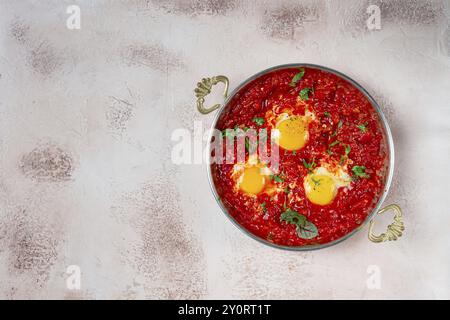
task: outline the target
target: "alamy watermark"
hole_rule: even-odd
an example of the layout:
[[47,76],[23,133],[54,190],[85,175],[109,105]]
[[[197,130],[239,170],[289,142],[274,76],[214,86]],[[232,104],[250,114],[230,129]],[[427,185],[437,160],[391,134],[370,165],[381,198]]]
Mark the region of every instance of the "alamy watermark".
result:
[[[203,126],[201,121],[195,121],[193,133],[189,130],[185,128],[179,128],[174,130],[171,135],[171,141],[175,143],[172,149],[171,156],[172,163],[179,165],[184,164],[200,164],[204,163],[211,164],[225,164],[244,163],[246,160],[246,153],[250,156],[257,156],[260,162],[265,163],[275,172],[278,170],[279,162],[279,147],[277,142],[279,138],[279,130],[275,129],[271,130],[269,135],[268,129],[239,128],[227,129],[223,130],[213,129],[204,131]],[[203,149],[204,142],[206,142],[206,149]]]
[[380,8],[376,5],[371,5],[369,6],[368,6],[366,11],[369,16],[367,20],[366,21],[367,28],[370,30],[380,30],[381,28],[381,12]]
[[81,29],[81,11],[79,6],[77,5],[71,5],[66,8],[66,13],[70,15],[69,16],[66,21],[66,27],[70,30]]
[[66,279],[66,285],[67,289],[72,290],[80,290],[81,288],[81,268],[77,265],[69,265],[66,270],[66,274],[68,275]]

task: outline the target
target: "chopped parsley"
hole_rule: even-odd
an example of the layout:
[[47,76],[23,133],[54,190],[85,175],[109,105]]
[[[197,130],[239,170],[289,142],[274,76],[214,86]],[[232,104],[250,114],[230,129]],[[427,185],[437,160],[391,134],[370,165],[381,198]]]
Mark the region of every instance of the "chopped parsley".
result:
[[304,158],[302,161],[304,166],[310,171],[308,172],[313,172],[311,171],[315,168],[316,164],[314,160],[310,163],[306,162],[306,161]]
[[265,118],[259,117],[255,117],[251,120],[254,122],[259,126],[262,126],[263,125],[265,120],[263,119]]
[[345,147],[345,155],[342,155],[339,163],[341,166],[347,158],[348,160],[348,156],[351,150],[351,149],[350,145],[346,144]]
[[333,153],[331,150],[331,148],[339,144],[340,142],[341,141],[337,140],[333,142],[329,145],[329,146],[327,150],[327,153],[330,155],[334,154]]
[[279,183],[280,183],[284,182],[284,178],[283,180],[280,176],[276,175],[273,175],[273,174],[269,177],[272,179]]
[[361,132],[365,133],[367,130],[367,123],[368,125],[367,121],[366,123],[358,125],[357,127],[361,130]]
[[328,112],[324,112],[324,116],[327,117],[331,117],[331,114]]
[[295,225],[300,224],[304,224],[307,219],[306,218],[304,215],[300,214],[297,212],[290,209],[288,209],[280,215],[280,221],[283,221],[289,224],[293,224]]
[[352,171],[355,177],[360,178],[369,178],[369,175],[365,172],[366,168],[365,166],[354,166],[352,169]]
[[312,88],[305,88],[300,91],[299,96],[301,100],[306,101],[309,99],[309,93],[312,92]]
[[350,154],[351,149],[350,145],[347,144],[345,147],[345,156],[348,156],[349,152]]
[[256,143],[251,143],[249,137],[245,137],[245,147],[246,151],[248,151],[250,153],[254,153],[256,151],[256,147],[258,143],[258,141],[254,142]]
[[[238,125],[235,125],[234,129],[227,128],[227,129],[222,130],[222,137],[227,139],[232,140],[237,137],[241,137],[245,135],[246,132],[250,130],[250,128],[246,127],[245,127],[241,129]],[[250,143],[250,139],[249,137],[245,137],[245,148],[248,152],[253,153],[256,149],[257,144],[258,146],[258,140],[254,143]],[[259,136],[262,142],[267,139],[267,131],[265,130],[261,130],[263,131]]]
[[295,87],[297,83],[301,80],[305,73],[305,72],[304,68],[300,68],[298,73],[293,77],[290,84],[288,84],[292,87]]
[[316,186],[320,186],[321,180],[323,179],[315,179],[312,177],[311,176],[311,181],[315,184],[315,188]]
[[330,144],[330,147],[332,147],[340,143],[340,141],[338,140],[335,141]]
[[266,202],[262,202],[264,203],[261,203],[261,206],[263,210],[263,212],[266,212],[267,210],[266,206]]
[[343,124],[343,122],[341,119],[338,123],[337,128],[333,133],[331,136],[333,137],[337,135],[338,131],[339,131]]

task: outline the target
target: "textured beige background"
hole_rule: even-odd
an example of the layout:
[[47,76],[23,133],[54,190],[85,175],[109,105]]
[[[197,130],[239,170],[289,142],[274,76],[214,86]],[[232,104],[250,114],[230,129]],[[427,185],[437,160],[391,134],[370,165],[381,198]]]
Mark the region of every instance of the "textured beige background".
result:
[[[127,299],[144,298],[450,298],[449,166],[450,150],[450,1],[205,1],[193,0],[177,1],[139,0],[117,1],[26,1],[0,0],[0,298],[9,298]],[[195,109],[192,89],[201,77],[224,74],[230,77],[232,87],[263,68],[290,62],[307,62],[321,64],[340,70],[363,84],[379,101],[391,125],[396,145],[396,171],[394,184],[386,203],[399,203],[404,209],[407,230],[400,242],[375,245],[367,240],[366,229],[339,245],[320,251],[301,253],[279,251],[259,244],[236,229],[221,212],[210,193],[204,165],[176,166],[170,163],[171,131],[180,127],[193,128],[193,120],[202,120],[206,128],[213,116],[200,116]],[[382,30],[369,32],[365,24],[368,4],[379,4],[382,15]],[[81,290],[66,289],[66,268],[74,263],[82,269]],[[66,6],[77,3],[81,8],[81,30],[67,30]],[[381,290],[369,290],[366,285],[369,265],[378,265],[381,272]]]

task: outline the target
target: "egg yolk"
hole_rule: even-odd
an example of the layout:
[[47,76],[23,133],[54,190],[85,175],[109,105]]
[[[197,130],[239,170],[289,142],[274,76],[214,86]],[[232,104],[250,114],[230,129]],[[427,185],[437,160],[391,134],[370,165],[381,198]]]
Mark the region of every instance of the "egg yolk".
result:
[[290,116],[290,117],[278,123],[276,127],[279,131],[278,144],[283,148],[290,151],[297,150],[301,148],[305,145],[307,139],[308,133],[306,127],[307,125],[302,117],[296,116]]
[[337,189],[335,185],[334,181],[330,176],[326,175],[317,175],[313,174],[308,177],[305,185],[305,189],[307,198],[313,203],[319,205],[326,205],[332,202],[336,194]]
[[265,176],[261,174],[261,167],[250,167],[245,169],[242,175],[242,179],[240,185],[239,183],[239,188],[245,192],[251,194],[255,195],[262,191],[265,185],[266,181]]

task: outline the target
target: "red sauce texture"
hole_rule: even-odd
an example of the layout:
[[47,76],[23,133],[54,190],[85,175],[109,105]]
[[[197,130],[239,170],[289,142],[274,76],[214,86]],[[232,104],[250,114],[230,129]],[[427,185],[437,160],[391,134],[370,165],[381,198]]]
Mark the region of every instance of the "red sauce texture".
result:
[[[385,186],[388,157],[388,147],[379,115],[365,95],[352,84],[337,75],[314,68],[302,68],[305,74],[293,87],[291,83],[300,68],[288,68],[270,72],[255,79],[240,89],[229,102],[218,119],[215,129],[222,130],[236,128],[272,129],[266,118],[267,112],[277,106],[280,110],[284,107],[294,107],[294,114],[304,115],[306,108],[316,116],[308,125],[309,136],[304,147],[294,152],[280,148],[279,157],[281,181],[275,182],[278,188],[289,190],[269,195],[264,192],[256,195],[249,195],[236,188],[236,181],[232,178],[233,164],[211,164],[211,171],[214,185],[221,201],[228,212],[236,222],[251,233],[263,239],[282,246],[303,246],[325,244],[343,237],[362,224],[378,202]],[[351,149],[344,160],[346,171],[351,178],[350,186],[339,188],[333,201],[326,205],[316,205],[307,199],[304,187],[304,179],[310,172],[303,163],[326,163],[330,165],[340,165],[346,154],[346,147]],[[288,208],[303,215],[317,227],[318,235],[311,239],[306,239],[298,236],[295,225],[287,223],[279,218]],[[295,107],[303,88],[312,88],[308,99],[302,102],[303,107]],[[357,177],[351,169],[355,166],[364,166],[367,177]],[[257,117],[267,120],[261,126],[254,122]],[[330,147],[335,140],[340,142],[334,145],[330,154]]]

